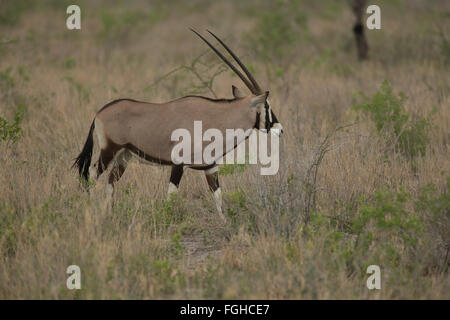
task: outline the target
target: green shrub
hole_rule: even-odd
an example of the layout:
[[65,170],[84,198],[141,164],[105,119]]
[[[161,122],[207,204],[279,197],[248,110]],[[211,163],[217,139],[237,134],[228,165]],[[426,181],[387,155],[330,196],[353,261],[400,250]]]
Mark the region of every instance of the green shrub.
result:
[[180,231],[177,231],[176,233],[175,231],[171,237],[171,249],[173,253],[176,257],[179,257],[183,252],[183,244],[181,240],[182,240],[182,235]]
[[[359,198],[357,207],[345,213],[345,217],[338,217],[318,212],[311,213],[311,223],[303,227],[303,235],[307,241],[311,241],[311,245],[325,238],[324,247],[332,262],[337,267],[345,267],[350,274],[359,270],[361,274],[365,274],[366,267],[371,264],[379,265],[388,270],[390,275],[390,281],[400,281],[410,273],[419,274],[433,270],[435,272],[446,272],[448,268],[448,249],[450,242],[448,235],[450,231],[450,196],[448,192],[450,188],[450,176],[443,192],[437,192],[436,185],[430,184],[420,189],[416,198],[410,193],[401,188],[398,192],[387,189],[378,190],[374,195],[366,195]],[[345,221],[348,227],[342,228],[334,222],[337,218]]]
[[23,106],[19,106],[13,118],[13,121],[10,121],[0,116],[0,139],[8,144],[13,144],[18,141],[22,134],[22,130],[20,124],[22,120],[25,113],[25,109]]
[[179,223],[183,221],[186,215],[186,210],[185,206],[184,199],[176,193],[172,193],[167,200],[161,200],[156,202],[156,217],[158,222],[166,225],[166,226]]
[[0,25],[15,26],[20,20],[22,16],[25,12],[33,9],[35,5],[35,1],[29,0],[18,0],[14,1],[2,1],[0,8]]
[[68,75],[63,78],[67,81],[68,81],[75,90],[78,96],[79,102],[81,104],[85,103],[90,101],[90,92],[89,88],[85,87],[81,82],[79,82],[72,77]]
[[362,111],[369,116],[376,126],[377,132],[387,138],[392,147],[397,151],[408,157],[413,158],[419,155],[423,156],[425,154],[427,145],[429,141],[429,131],[431,124],[430,119],[431,113],[427,118],[421,117],[412,118],[406,111],[404,107],[406,97],[401,91],[397,97],[386,79],[382,84],[380,90],[374,94],[370,98],[361,93],[364,103],[354,106],[354,110]]
[[238,191],[231,192],[226,194],[225,197],[229,202],[229,207],[227,211],[228,215],[231,217],[235,217],[238,213],[243,211],[247,212],[248,210],[247,203],[247,199],[245,193],[240,189],[236,190]]
[[[248,37],[250,42],[260,58],[267,62],[272,62],[275,58],[278,62],[283,58],[285,58],[292,53],[293,44],[301,39],[302,36],[308,35],[307,22],[307,17],[304,10],[301,10],[299,1],[271,1],[255,12],[257,20],[255,27],[250,33]],[[280,75],[283,73],[282,66],[277,66],[276,75]]]
[[114,42],[121,41],[126,39],[139,28],[144,25],[151,26],[160,21],[165,15],[165,11],[160,8],[159,9],[155,9],[149,12],[134,10],[128,10],[121,12],[104,11],[101,15],[102,28],[98,36],[101,40]]
[[64,65],[65,69],[72,69],[76,66],[76,62],[75,58],[71,57],[69,58],[68,58],[64,61]]
[[421,256],[420,252],[423,248],[426,231],[426,221],[421,213],[414,210],[410,205],[412,199],[410,194],[402,189],[397,192],[386,189],[380,189],[373,195],[365,195],[358,200],[359,206],[350,212],[346,212],[346,217],[341,217],[349,225],[345,228],[341,228],[336,222],[336,216],[330,216],[326,214],[314,212],[311,216],[311,222],[303,229],[306,239],[310,238],[313,243],[323,238],[326,251],[332,256],[331,260],[336,268],[345,267],[349,273],[365,274],[365,270],[368,265],[375,264],[388,269],[393,273],[402,272],[407,268],[427,268],[418,262]]
[[365,201],[360,208],[357,215],[352,222],[352,232],[358,235],[363,244],[364,249],[368,249],[371,244],[375,241],[379,242],[399,242],[405,247],[413,247],[417,245],[420,236],[424,228],[424,224],[423,219],[406,208],[407,201],[410,200],[410,194],[403,190],[396,193],[388,190],[378,190],[373,201]]
[[14,87],[15,86],[15,82],[13,76],[12,78],[11,70],[12,72],[12,67],[8,67],[3,71],[0,72],[0,85],[3,90],[6,90]]
[[29,82],[29,77],[24,66],[20,65],[14,69],[10,66],[0,72],[0,103],[3,103],[4,108],[9,108],[14,107],[18,105],[22,105],[27,104],[27,99],[24,94],[23,85],[27,82]]
[[233,174],[237,173],[241,173],[245,172],[246,168],[246,165],[244,164],[224,164],[219,167],[219,175],[224,176],[232,175]]
[[235,190],[237,191],[226,193],[224,196],[225,202],[226,200],[227,215],[230,220],[232,226],[235,228],[252,218],[250,213],[249,215],[249,201],[246,196],[242,189]]
[[177,285],[183,287],[185,282],[185,278],[183,274],[168,260],[155,260],[151,265],[151,276],[152,276],[160,280],[161,289],[162,293],[167,294],[172,294],[175,292]]
[[433,184],[427,184],[420,192],[418,201],[416,203],[416,209],[422,211],[427,211],[431,213],[434,221],[443,217],[450,218],[450,193],[448,192],[450,189],[450,177],[447,177],[446,188],[447,190],[440,194],[436,195],[436,186]]
[[448,254],[450,246],[450,192],[450,177],[447,177],[446,189],[441,193],[437,192],[435,185],[429,184],[422,188],[415,206],[416,211],[422,212],[427,219],[429,232],[432,236],[431,242],[438,251],[430,254],[434,256],[435,261],[433,267],[444,272],[448,271]]

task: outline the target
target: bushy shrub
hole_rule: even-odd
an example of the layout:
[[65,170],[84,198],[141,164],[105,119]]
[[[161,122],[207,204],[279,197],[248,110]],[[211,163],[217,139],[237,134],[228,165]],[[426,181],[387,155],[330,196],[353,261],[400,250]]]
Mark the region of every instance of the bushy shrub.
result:
[[355,249],[364,252],[370,252],[378,259],[386,259],[385,263],[389,263],[392,266],[397,266],[401,254],[406,255],[414,253],[420,238],[424,231],[425,227],[424,221],[422,216],[407,208],[407,203],[411,198],[410,194],[403,190],[395,193],[389,190],[379,190],[375,195],[374,199],[370,201],[364,201],[352,223],[352,232],[357,235],[357,240],[355,244]]
[[12,76],[12,67],[8,67],[3,71],[0,72],[0,85],[3,90],[6,90],[14,87],[15,86],[15,82],[13,77]]
[[271,62],[276,59],[278,68],[275,73],[279,75],[283,73],[282,67],[287,67],[279,65],[283,61],[290,61],[290,59],[285,60],[282,58],[287,58],[292,52],[293,45],[303,37],[308,36],[307,17],[304,10],[301,10],[299,1],[270,1],[267,5],[262,5],[260,9],[255,12],[257,22],[254,29],[250,33],[248,38],[251,44],[256,51],[258,57],[262,58],[266,62]]
[[161,20],[165,16],[165,11],[160,8],[148,12],[133,10],[128,10],[121,12],[113,12],[106,9],[101,15],[102,28],[98,35],[99,38],[104,41],[109,41],[113,43],[126,40],[131,34],[135,34],[137,29],[143,26],[152,26]]
[[435,184],[429,184],[420,190],[419,197],[415,204],[415,210],[424,213],[422,214],[426,217],[428,230],[433,236],[432,242],[437,252],[433,255],[435,259],[434,267],[441,271],[448,271],[448,255],[450,248],[450,177],[448,177],[445,190],[441,193],[437,192]]
[[26,11],[31,10],[35,7],[35,2],[31,0],[18,0],[16,1],[2,1],[0,11],[0,25],[13,26],[17,25],[20,20],[22,16]]
[[245,172],[246,168],[246,164],[224,164],[219,167],[219,175],[224,176],[232,175],[236,173],[241,173]]
[[174,192],[169,198],[165,200],[161,200],[156,203],[156,215],[157,221],[166,225],[176,224],[182,222],[186,215],[186,210],[184,202],[184,199]]
[[427,117],[417,116],[414,120],[406,111],[404,105],[406,97],[401,91],[397,96],[386,79],[382,84],[380,90],[374,94],[370,98],[361,93],[364,103],[354,106],[354,110],[362,111],[369,116],[376,126],[377,132],[385,137],[393,149],[400,152],[407,157],[413,158],[419,155],[424,156],[429,140],[429,131],[431,124],[430,120],[431,114]]
[[0,139],[8,144],[13,144],[18,141],[22,134],[22,129],[20,125],[21,122],[25,113],[25,109],[23,106],[19,106],[14,116],[12,122],[0,116]]
[[[357,208],[350,212],[346,212],[344,217],[337,217],[345,221],[345,229],[335,222],[336,217],[323,212],[314,212],[311,216],[311,223],[304,227],[304,236],[314,241],[325,237],[325,249],[333,255],[332,260],[340,266],[344,266],[350,274],[360,269],[359,273],[364,274],[367,266],[373,264],[381,266],[393,276],[392,281],[396,281],[409,272],[419,274],[433,270],[440,272],[448,271],[448,259],[446,251],[450,243],[449,235],[450,201],[448,190],[441,193],[437,192],[435,185],[430,184],[420,189],[416,198],[409,192],[402,188],[398,192],[385,188],[381,189],[372,195],[365,195],[360,197]],[[447,189],[450,188],[450,178],[448,178]]]

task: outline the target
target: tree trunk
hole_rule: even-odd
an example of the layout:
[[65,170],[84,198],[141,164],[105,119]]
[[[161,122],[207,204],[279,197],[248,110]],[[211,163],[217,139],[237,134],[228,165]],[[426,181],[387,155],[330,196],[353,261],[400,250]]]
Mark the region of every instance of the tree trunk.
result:
[[358,55],[359,60],[366,60],[368,57],[368,44],[365,35],[365,30],[363,21],[365,8],[366,6],[367,0],[353,0],[352,8],[355,15],[356,19],[353,29],[353,32],[355,36],[356,43]]

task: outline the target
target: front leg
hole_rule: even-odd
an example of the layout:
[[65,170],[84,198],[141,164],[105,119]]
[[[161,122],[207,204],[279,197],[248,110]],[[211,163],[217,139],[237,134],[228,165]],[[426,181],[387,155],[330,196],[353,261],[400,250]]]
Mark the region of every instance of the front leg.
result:
[[224,214],[223,216],[222,207],[222,195],[218,177],[218,166],[216,166],[210,169],[206,170],[205,171],[205,175],[210,189],[214,194],[214,198],[217,210],[219,214],[219,215],[224,222],[226,221]]
[[178,191],[178,187],[182,177],[183,173],[183,166],[181,165],[173,165],[172,167],[169,185],[168,190],[168,197],[169,199],[172,193],[177,193]]

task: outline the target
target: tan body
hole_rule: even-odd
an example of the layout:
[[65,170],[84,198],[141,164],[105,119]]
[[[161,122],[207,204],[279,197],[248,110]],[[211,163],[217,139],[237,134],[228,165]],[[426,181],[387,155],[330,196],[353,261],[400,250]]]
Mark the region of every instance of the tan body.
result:
[[[227,134],[227,129],[236,130],[240,129],[249,134],[253,128],[269,130],[274,129],[278,134],[282,134],[282,127],[271,109],[267,99],[269,92],[264,93],[248,70],[234,53],[216,36],[209,32],[217,39],[244,71],[246,77],[200,34],[192,30],[236,73],[252,93],[250,96],[244,96],[236,87],[232,87],[234,99],[221,99],[217,100],[196,96],[189,96],[165,103],[149,103],[126,99],[117,100],[107,104],[97,113],[89,131],[85,145],[75,161],[74,166],[78,168],[80,176],[86,179],[90,176],[97,179],[112,163],[108,181],[108,202],[112,201],[114,185],[123,174],[132,155],[151,162],[172,166],[168,194],[176,192],[185,168],[187,167],[204,171],[209,187],[213,191],[217,209],[223,220],[221,191],[219,186],[217,161],[223,155],[215,155],[214,161],[206,163],[202,162],[196,163],[195,158],[199,151],[193,146],[201,141],[202,146],[200,152],[210,143],[195,135],[194,125],[195,121],[200,121],[202,127],[200,135],[210,129],[219,130],[223,138],[223,153],[228,152],[245,140],[245,136],[236,141],[234,137]],[[190,161],[175,164],[172,157],[172,151],[179,142],[171,136],[178,129],[183,129],[189,132],[191,140],[191,148]],[[91,163],[94,141],[96,135],[100,153],[99,158],[92,167]]]
[[[252,97],[248,97],[230,100],[220,100],[214,101],[200,97],[186,97],[162,104],[139,102],[132,100],[121,100],[108,105],[97,113],[95,120],[95,130],[99,140],[100,149],[109,150],[116,152],[121,148],[125,148],[147,160],[168,165],[172,165],[171,152],[177,141],[171,141],[171,136],[174,131],[181,128],[188,130],[194,138],[194,121],[201,121],[203,132],[211,128],[220,130],[224,138],[226,134],[226,129],[239,128],[245,131],[254,127],[256,116],[256,108],[252,107]],[[192,165],[192,167],[200,167],[209,166],[209,164],[202,165]],[[193,163],[193,156],[194,148],[192,147],[191,163]],[[204,147],[210,142],[204,142]]]

